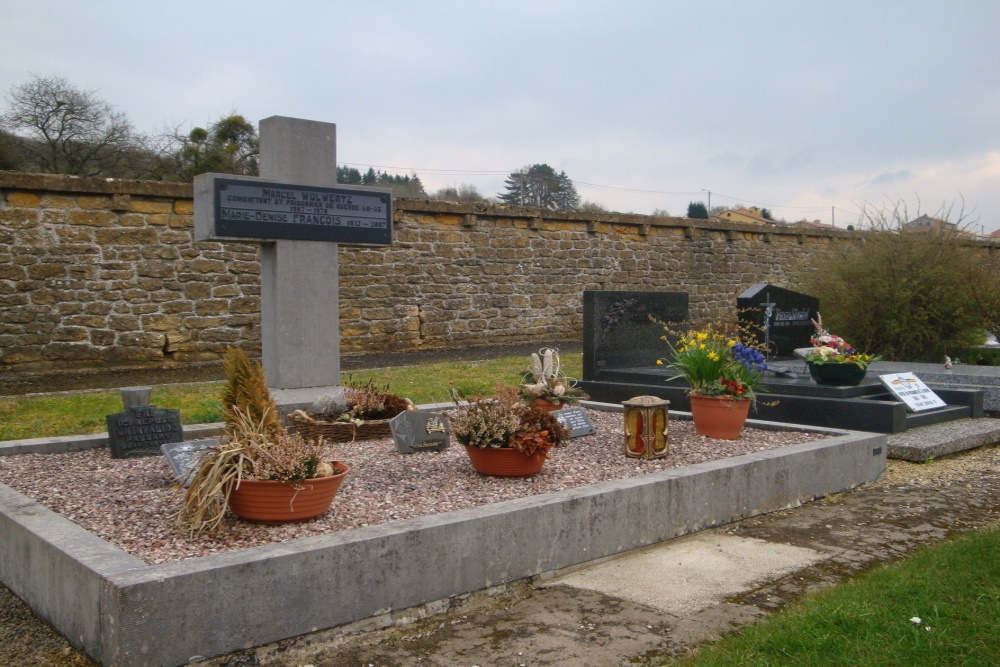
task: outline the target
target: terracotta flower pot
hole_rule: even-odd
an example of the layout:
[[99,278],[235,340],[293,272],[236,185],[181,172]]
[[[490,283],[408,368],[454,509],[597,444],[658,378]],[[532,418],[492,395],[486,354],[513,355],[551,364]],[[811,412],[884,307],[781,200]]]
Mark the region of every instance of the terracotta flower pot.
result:
[[542,457],[529,457],[516,449],[508,448],[483,448],[465,445],[465,447],[474,469],[481,474],[495,476],[522,477],[534,475],[540,471],[546,459]]
[[343,471],[331,476],[288,482],[265,480],[243,480],[230,491],[229,508],[236,516],[252,522],[267,524],[278,524],[305,520],[319,516],[328,511],[339,488],[349,469],[345,462],[333,461],[334,468]]
[[807,362],[810,374],[817,384],[835,386],[855,386],[863,382],[868,369],[853,363],[819,363]]
[[561,409],[565,406],[561,403],[556,403],[544,398],[535,398],[533,402],[533,407],[548,411],[556,411]]
[[700,435],[715,439],[735,440],[739,438],[746,421],[751,403],[751,399],[738,399],[726,396],[707,396],[699,394],[690,394],[691,411],[696,431]]

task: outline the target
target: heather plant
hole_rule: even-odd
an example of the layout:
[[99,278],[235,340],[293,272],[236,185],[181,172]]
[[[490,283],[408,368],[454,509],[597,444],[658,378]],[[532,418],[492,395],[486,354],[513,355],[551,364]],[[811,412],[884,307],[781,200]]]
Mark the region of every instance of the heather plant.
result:
[[[863,213],[865,229],[856,243],[817,262],[812,279],[804,286],[805,290],[820,297],[830,327],[852,341],[858,350],[877,350],[886,359],[913,361],[941,361],[957,347],[979,343],[990,323],[988,296],[982,288],[998,284],[976,243],[961,231],[961,213],[957,224],[915,230],[904,225],[911,219],[904,204],[890,208],[866,209]],[[993,303],[993,326],[1000,315],[1000,304]],[[985,308],[977,306],[977,293]]]
[[549,458],[549,449],[567,440],[568,432],[549,411],[525,406],[521,400],[517,388],[512,386],[497,386],[492,397],[474,397],[464,401],[460,396],[455,397],[457,408],[449,418],[453,432],[460,444],[482,448],[513,448],[532,458]]

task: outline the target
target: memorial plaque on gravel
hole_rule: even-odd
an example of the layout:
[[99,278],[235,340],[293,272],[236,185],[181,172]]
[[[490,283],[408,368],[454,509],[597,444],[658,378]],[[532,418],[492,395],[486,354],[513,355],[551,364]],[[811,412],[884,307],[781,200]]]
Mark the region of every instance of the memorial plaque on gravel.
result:
[[583,380],[598,380],[601,371],[612,369],[651,367],[656,365],[656,360],[664,356],[666,349],[661,337],[664,333],[662,326],[651,320],[651,316],[658,321],[675,324],[685,321],[688,316],[688,294],[683,292],[594,291],[584,290],[584,295]]
[[178,480],[187,486],[191,479],[191,474],[195,469],[199,457],[207,450],[216,445],[217,439],[211,438],[181,442],[174,442],[163,444],[160,448],[167,459],[168,463]]
[[183,441],[183,433],[179,410],[144,406],[142,407],[128,407],[124,412],[106,416],[110,450],[113,458],[125,458],[161,454],[160,446],[166,443]]
[[390,421],[390,428],[397,450],[402,454],[410,454],[418,452],[438,451],[445,449],[450,444],[450,426],[446,416],[434,412],[418,410],[407,410],[398,415]]
[[749,329],[766,348],[771,356],[787,357],[793,354],[795,349],[807,346],[815,330],[811,320],[816,318],[820,299],[764,282],[751,286],[736,298],[740,326]]
[[569,433],[569,437],[574,438],[593,434],[597,431],[581,408],[562,408],[551,413]]

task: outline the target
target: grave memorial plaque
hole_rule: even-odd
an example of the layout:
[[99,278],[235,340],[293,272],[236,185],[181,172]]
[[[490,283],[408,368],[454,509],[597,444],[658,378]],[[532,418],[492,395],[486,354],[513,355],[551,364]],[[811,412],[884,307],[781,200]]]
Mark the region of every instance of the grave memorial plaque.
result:
[[597,380],[602,370],[656,366],[656,360],[663,357],[667,349],[661,338],[664,334],[663,327],[650,319],[650,315],[662,322],[676,324],[685,321],[688,316],[688,294],[683,292],[596,291],[585,290],[583,294],[584,308],[583,370],[584,380]]
[[551,413],[569,433],[569,437],[572,438],[595,434],[596,430],[585,413],[581,408],[564,408]]
[[197,176],[195,180],[196,214],[196,240],[251,240],[262,241],[293,240],[334,242],[348,244],[389,246],[392,242],[392,197],[390,189],[355,186],[322,187],[281,183],[268,179],[226,176],[210,173]]
[[396,447],[400,454],[410,454],[423,451],[439,451],[445,449],[450,444],[450,425],[446,416],[439,413],[420,410],[407,410],[394,417],[390,422],[390,427]]
[[819,299],[808,295],[765,283],[761,283],[752,286],[737,297],[737,305],[739,325],[755,335],[771,356],[786,357],[793,355],[795,349],[808,345],[815,328],[810,320],[816,318],[819,306]]
[[180,442],[172,442],[164,444],[160,447],[177,479],[186,486],[191,481],[191,474],[195,468],[199,457],[207,450],[217,444],[217,440],[213,438]]
[[894,396],[905,404],[909,412],[918,412],[947,406],[945,402],[932,390],[911,372],[903,373],[880,375],[879,379]]
[[161,453],[160,446],[166,443],[183,441],[183,433],[179,410],[145,406],[141,407],[128,407],[124,412],[106,416],[110,450],[113,458],[125,458],[155,455]]

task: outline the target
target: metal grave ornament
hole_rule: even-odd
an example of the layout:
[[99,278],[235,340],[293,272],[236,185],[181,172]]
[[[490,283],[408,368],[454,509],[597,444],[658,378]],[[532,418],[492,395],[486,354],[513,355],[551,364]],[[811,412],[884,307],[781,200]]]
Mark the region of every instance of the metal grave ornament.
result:
[[126,411],[105,416],[112,458],[125,458],[158,455],[162,444],[183,440],[183,429],[181,423],[179,410],[158,408],[143,403],[149,400],[149,387],[132,387],[120,390]]
[[390,428],[396,447],[400,454],[410,454],[418,452],[437,451],[445,449],[450,444],[450,425],[446,416],[435,412],[420,410],[407,410],[402,412],[390,421]]
[[669,401],[652,396],[644,395],[624,401],[625,436],[624,443],[625,453],[627,457],[650,459],[666,457],[669,453],[669,416],[668,411]]

